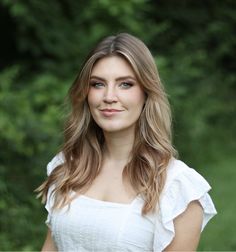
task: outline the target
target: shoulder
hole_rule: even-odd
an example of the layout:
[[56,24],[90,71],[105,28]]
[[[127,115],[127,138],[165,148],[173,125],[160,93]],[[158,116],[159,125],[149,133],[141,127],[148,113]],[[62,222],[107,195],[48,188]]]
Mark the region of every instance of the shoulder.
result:
[[52,159],[47,165],[47,175],[49,176],[54,169],[58,166],[64,163],[65,162],[65,158],[63,153],[61,152],[59,152],[59,153],[55,155]]
[[171,159],[167,167],[167,176],[165,184],[163,191],[163,193],[167,191],[172,187],[185,187],[185,189],[197,188],[201,187],[204,191],[209,191],[211,188],[209,184],[203,176],[198,172],[194,169],[190,167],[185,163],[183,161],[179,160],[172,158],[174,159]]
[[[54,203],[54,193],[55,185],[53,184],[52,183],[49,187],[47,194],[47,197],[45,207],[47,210],[49,214],[47,220],[46,219],[46,223],[50,228],[51,222],[51,216]],[[47,175],[49,176],[54,169],[58,166],[64,163],[65,161],[64,155],[61,151],[60,153],[56,154],[47,165]]]
[[203,218],[201,230],[202,230],[210,219],[216,214],[216,210],[213,203],[211,198],[208,193],[211,188],[206,179],[195,170],[187,165],[183,162],[175,159],[171,159],[168,165],[167,170],[167,176],[164,188],[160,196],[159,206],[159,210],[157,217],[156,228],[155,232],[154,245],[155,250],[160,251],[164,250],[171,242],[175,236],[175,229],[174,222],[175,218],[179,216],[186,211],[191,202],[197,202],[201,205],[203,213]]

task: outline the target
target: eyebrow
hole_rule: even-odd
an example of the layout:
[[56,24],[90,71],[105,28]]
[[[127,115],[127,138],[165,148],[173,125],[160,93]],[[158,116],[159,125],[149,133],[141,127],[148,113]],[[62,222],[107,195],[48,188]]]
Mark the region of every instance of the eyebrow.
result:
[[[117,78],[114,80],[119,81],[127,79],[131,79],[135,81],[136,81],[136,78],[135,78],[131,76],[122,76]],[[97,76],[94,75],[89,78],[91,79],[97,79],[105,82],[107,80],[103,78],[98,76]]]

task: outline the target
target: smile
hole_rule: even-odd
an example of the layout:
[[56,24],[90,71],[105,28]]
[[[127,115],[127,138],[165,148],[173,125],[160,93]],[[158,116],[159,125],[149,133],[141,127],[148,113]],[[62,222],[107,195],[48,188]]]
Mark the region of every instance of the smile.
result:
[[123,111],[124,110],[110,109],[101,109],[100,112],[101,112],[103,116],[108,117],[115,115]]

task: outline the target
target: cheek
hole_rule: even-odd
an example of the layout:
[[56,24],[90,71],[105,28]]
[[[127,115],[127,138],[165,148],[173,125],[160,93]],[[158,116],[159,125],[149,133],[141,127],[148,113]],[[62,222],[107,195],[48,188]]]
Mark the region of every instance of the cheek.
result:
[[133,94],[130,94],[130,97],[134,98],[130,101],[136,106],[139,107],[143,107],[143,106],[145,102],[145,95],[143,91],[135,91],[137,92],[133,92]]
[[96,91],[92,90],[91,89],[88,93],[88,94],[87,98],[89,107],[93,107],[96,106],[97,102],[98,104],[99,97],[98,93]]

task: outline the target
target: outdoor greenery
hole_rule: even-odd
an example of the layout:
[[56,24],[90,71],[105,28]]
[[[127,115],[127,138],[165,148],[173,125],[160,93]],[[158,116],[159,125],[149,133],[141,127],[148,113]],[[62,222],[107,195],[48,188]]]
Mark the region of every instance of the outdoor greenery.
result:
[[180,154],[180,158],[203,175],[213,187],[211,194],[218,210],[218,214],[209,224],[203,233],[199,250],[236,250],[235,228],[236,224],[235,212],[236,208],[235,194],[236,162],[236,133],[236,76],[233,70],[235,66],[235,53],[236,1],[232,0],[219,1],[215,0],[96,0],[85,1],[79,0],[52,0],[48,1],[34,0],[0,0],[1,45],[0,50],[0,200],[0,250],[16,250],[21,251],[40,250],[45,236],[46,228],[45,224],[46,212],[43,205],[35,198],[34,190],[46,177],[46,165],[59,149],[62,142],[63,124],[67,109],[65,101],[68,89],[75,78],[86,55],[98,40],[102,37],[120,32],[128,32],[141,38],[150,48],[156,60],[162,80],[169,95],[174,117],[174,142]]

